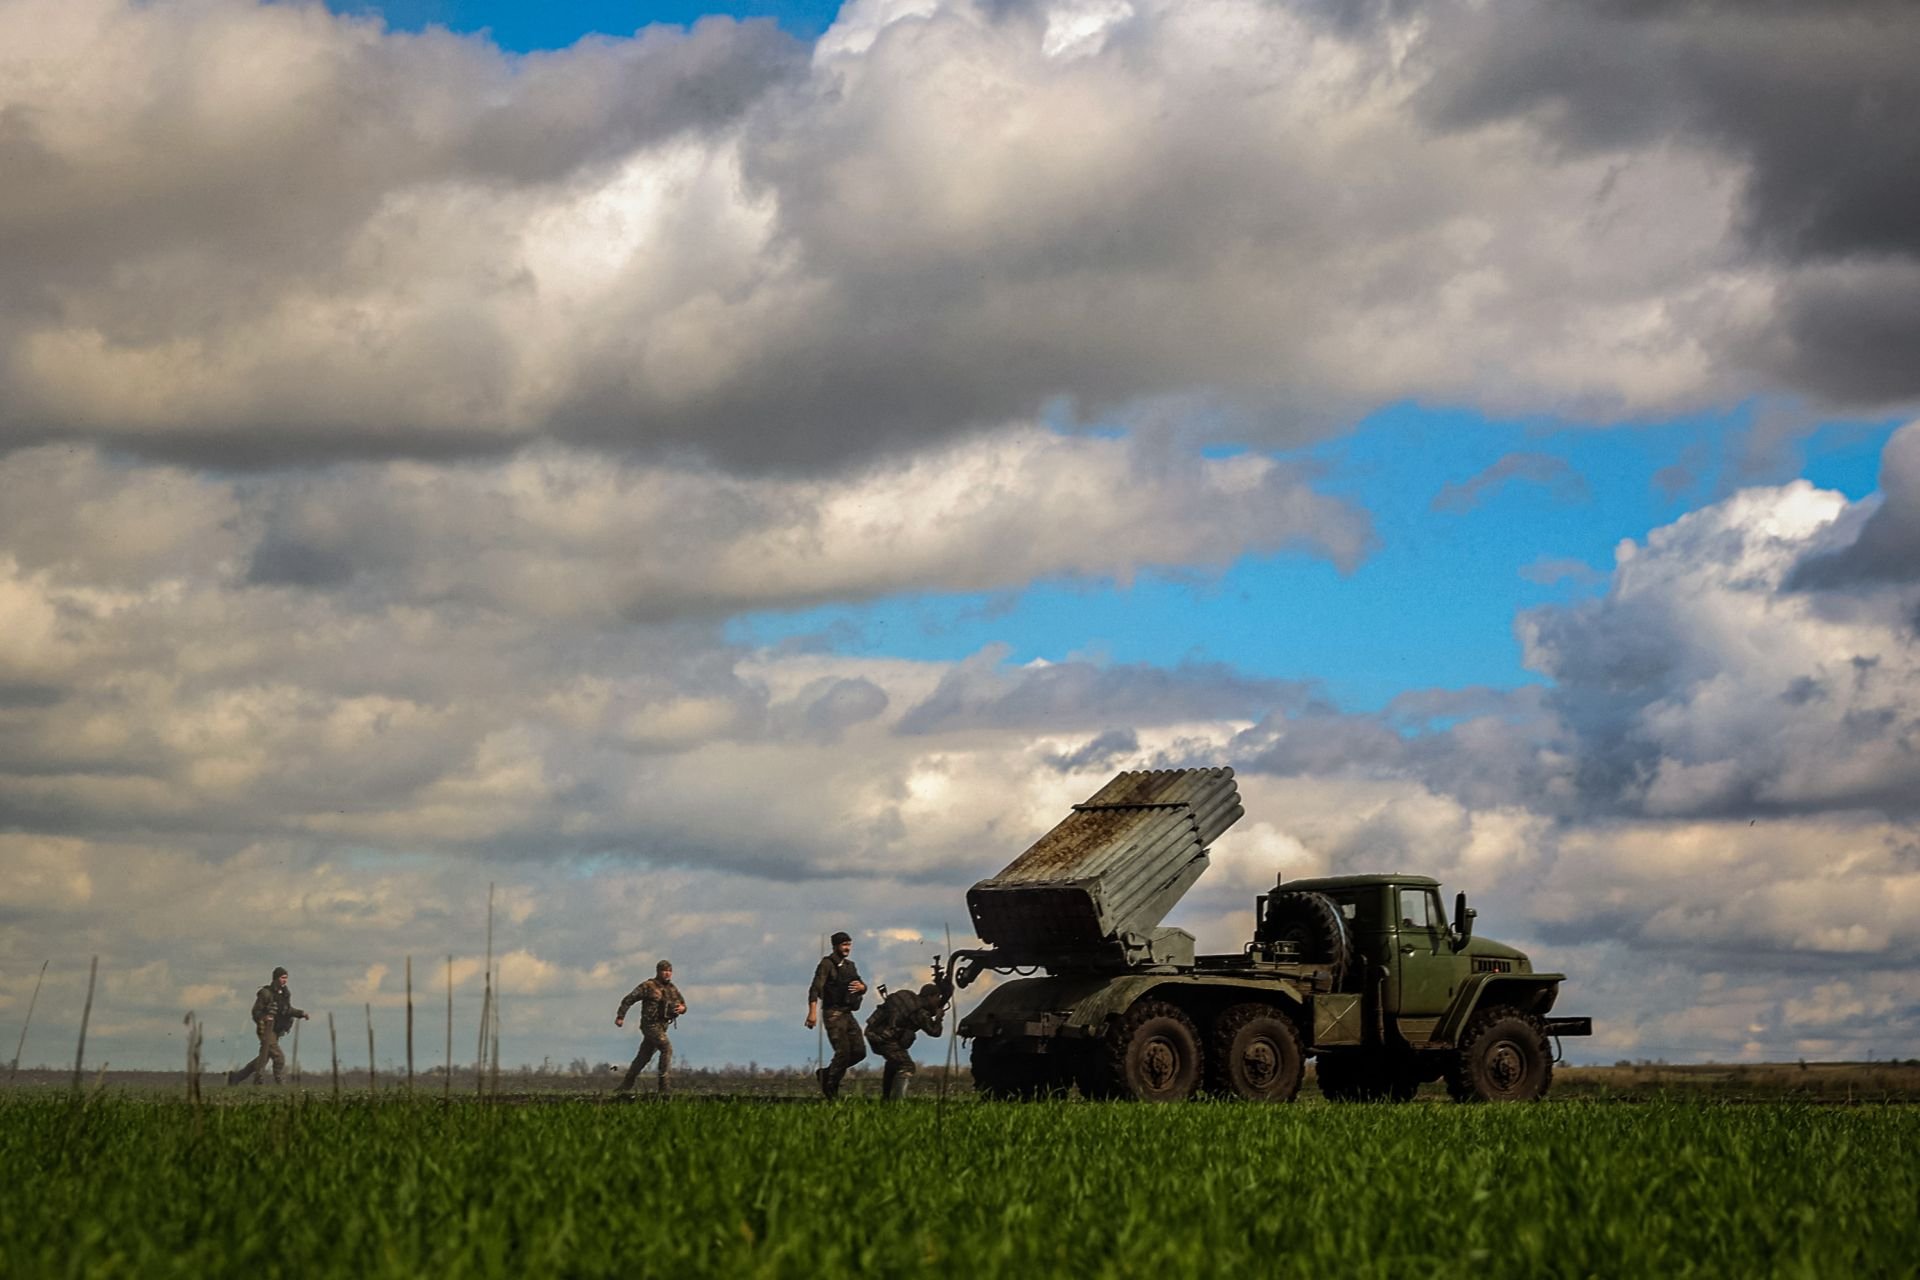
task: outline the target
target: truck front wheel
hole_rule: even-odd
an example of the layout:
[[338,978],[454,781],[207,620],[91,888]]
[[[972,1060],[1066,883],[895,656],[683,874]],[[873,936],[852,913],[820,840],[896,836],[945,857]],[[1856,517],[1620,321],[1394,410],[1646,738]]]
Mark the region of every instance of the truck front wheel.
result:
[[1298,1033],[1290,1019],[1274,1008],[1251,1002],[1233,1007],[1224,1012],[1213,1025],[1206,1065],[1210,1093],[1258,1101],[1289,1102],[1297,1095],[1306,1067]]
[[1190,1018],[1180,1008],[1163,1001],[1144,1000],[1137,1003],[1109,1027],[1102,1049],[1095,1088],[1082,1090],[1094,1096],[1112,1096],[1140,1101],[1166,1102],[1187,1100],[1195,1093],[1201,1077],[1202,1063],[1198,1032]]
[[1537,1017],[1514,1008],[1502,1007],[1477,1013],[1464,1035],[1447,1079],[1448,1094],[1457,1102],[1530,1102],[1545,1096],[1551,1081],[1552,1064],[1544,1031]]

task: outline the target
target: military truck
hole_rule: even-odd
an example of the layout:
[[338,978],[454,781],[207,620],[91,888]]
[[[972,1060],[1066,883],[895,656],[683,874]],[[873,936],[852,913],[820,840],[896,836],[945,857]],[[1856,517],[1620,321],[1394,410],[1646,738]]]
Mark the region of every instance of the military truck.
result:
[[975,932],[988,947],[955,953],[953,977],[964,988],[988,971],[1006,975],[962,1022],[977,1091],[995,1098],[1029,1098],[1076,1088],[1087,1097],[1175,1101],[1206,1093],[1287,1102],[1297,1095],[1310,1057],[1323,1095],[1334,1101],[1408,1101],[1422,1082],[1442,1080],[1457,1101],[1530,1101],[1548,1092],[1557,1037],[1591,1035],[1591,1019],[1550,1016],[1564,975],[1535,972],[1523,952],[1475,934],[1464,892],[1456,896],[1451,922],[1442,913],[1439,881],[1416,873],[1350,875],[1279,882],[1255,899],[1253,936],[1238,953],[1197,955],[1192,935],[1159,923],[1208,867],[1210,844],[1243,814],[1231,768],[1122,772],[995,876],[976,883],[967,895]]

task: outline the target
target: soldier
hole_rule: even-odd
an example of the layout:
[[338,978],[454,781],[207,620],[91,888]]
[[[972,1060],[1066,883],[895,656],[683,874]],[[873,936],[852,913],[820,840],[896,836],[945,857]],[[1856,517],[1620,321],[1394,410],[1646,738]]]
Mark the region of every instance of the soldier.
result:
[[254,1059],[241,1069],[227,1073],[227,1084],[236,1085],[254,1074],[271,1061],[274,1085],[280,1084],[286,1059],[278,1044],[279,1038],[291,1030],[295,1019],[308,1019],[306,1011],[292,1007],[288,985],[288,970],[276,966],[269,984],[258,989],[250,1013],[259,1040],[260,1050]]
[[663,959],[657,963],[655,977],[640,983],[620,1002],[615,1021],[616,1027],[623,1026],[625,1014],[636,1002],[640,1004],[641,1045],[617,1094],[630,1093],[637,1078],[649,1060],[658,1051],[657,1092],[662,1095],[669,1093],[669,1074],[673,1053],[668,1033],[669,1025],[688,1008],[672,980],[673,970],[670,961]]
[[826,1034],[835,1051],[831,1063],[815,1072],[824,1096],[830,1100],[836,1098],[843,1075],[866,1056],[861,1030],[854,1015],[867,988],[850,957],[852,938],[845,931],[832,934],[833,951],[819,961],[809,991],[805,1027],[812,1030],[819,1020],[820,1006],[824,1005]]
[[942,1033],[942,1018],[948,995],[937,982],[939,975],[936,965],[936,982],[924,985],[918,992],[898,991],[888,994],[866,1023],[866,1040],[885,1061],[882,1100],[889,1102],[904,1098],[909,1080],[916,1070],[909,1051],[917,1033],[924,1032],[937,1039]]

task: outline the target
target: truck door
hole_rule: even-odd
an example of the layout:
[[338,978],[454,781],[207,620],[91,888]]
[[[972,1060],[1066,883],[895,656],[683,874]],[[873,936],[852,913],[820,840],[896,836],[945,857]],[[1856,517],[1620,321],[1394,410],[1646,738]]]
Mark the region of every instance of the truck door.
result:
[[[1456,989],[1465,976],[1467,961],[1454,952],[1436,888],[1421,886],[1398,886],[1394,891],[1395,906],[1393,922],[1397,934],[1391,963],[1397,978],[1398,1013],[1402,1019],[1436,1020],[1448,1010]],[[1409,1039],[1421,1039],[1431,1026],[1402,1026]]]

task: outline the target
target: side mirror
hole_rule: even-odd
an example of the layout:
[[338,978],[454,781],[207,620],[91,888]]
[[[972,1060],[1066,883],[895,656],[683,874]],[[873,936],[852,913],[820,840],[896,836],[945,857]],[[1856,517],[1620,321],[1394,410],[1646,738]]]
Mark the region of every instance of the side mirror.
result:
[[1456,950],[1465,946],[1472,936],[1472,923],[1478,913],[1467,906],[1466,893],[1463,891],[1456,894],[1452,931],[1454,935],[1454,945]]

